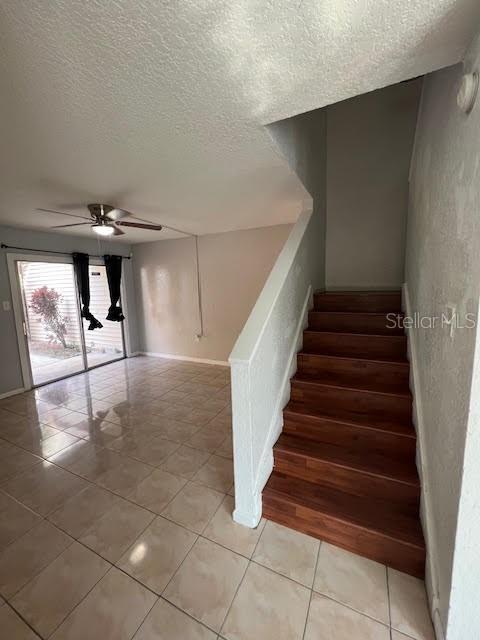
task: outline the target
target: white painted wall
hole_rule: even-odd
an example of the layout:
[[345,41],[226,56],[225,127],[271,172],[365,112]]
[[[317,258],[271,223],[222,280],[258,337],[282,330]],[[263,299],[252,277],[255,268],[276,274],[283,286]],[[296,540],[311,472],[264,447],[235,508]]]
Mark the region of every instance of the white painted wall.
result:
[[[102,255],[106,253],[121,255],[130,255],[130,245],[111,241],[101,241],[96,238],[87,238],[34,231],[30,231],[2,226],[0,230],[0,241],[4,244],[41,250],[46,253],[50,251],[83,252],[93,255]],[[2,361],[9,366],[0,366],[0,395],[23,388],[23,384],[13,310],[10,286],[7,267],[7,250],[2,249],[0,255],[0,301],[10,301],[11,311],[4,311],[0,304],[0,352]],[[137,334],[136,307],[134,291],[132,266],[130,260],[124,260],[123,265],[123,275],[127,293],[129,337],[132,351],[138,351]],[[20,253],[16,249],[12,253]],[[29,251],[21,251],[22,254]],[[32,256],[37,255],[32,252]]]
[[[417,426],[421,448],[420,468],[424,495],[423,515],[427,529],[427,542],[430,557],[427,579],[435,620],[448,640],[474,640],[480,638],[480,617],[477,612],[480,590],[480,372],[479,335],[475,329],[457,329],[451,337],[448,327],[431,329],[418,329],[411,332],[417,355],[412,363],[417,379],[415,389]],[[477,314],[480,292],[480,99],[468,117],[456,107],[456,94],[463,67],[458,65],[435,73],[425,79],[412,168],[407,240],[406,280],[411,310],[421,314],[439,316],[453,305],[462,317],[467,313]],[[480,64],[480,45],[478,41],[472,47],[465,61],[465,70],[479,69]]]
[[405,247],[405,234],[408,199],[408,175],[416,122],[421,80],[395,85],[341,102],[327,108],[327,215],[326,248],[326,289],[378,289],[399,288],[403,282]]
[[290,379],[295,370],[297,352],[301,346],[301,341],[312,299],[312,291],[322,286],[322,256],[318,252],[317,238],[324,232],[321,218],[308,210],[299,217],[237,341],[229,359],[231,367],[235,483],[235,505],[234,520],[249,527],[257,526],[262,514],[261,495],[265,484],[273,468],[273,446],[280,435],[283,424],[282,409],[288,401],[290,393]]
[[195,241],[194,237],[134,245],[133,253],[138,309],[140,350],[149,353],[166,354],[225,362],[244,324],[291,229],[291,225],[280,225],[258,229],[206,235],[198,237],[201,294],[203,314],[204,336],[197,342],[194,337],[200,332],[198,307]]
[[325,235],[325,186],[326,170],[325,143],[326,125],[324,111],[312,113],[278,123],[268,128],[272,136],[313,197],[313,201],[296,222],[242,331],[229,358],[231,364],[235,484],[235,506],[234,519],[245,526],[256,527],[262,514],[261,493],[273,467],[273,447],[280,434],[283,424],[282,409],[288,401],[290,393],[290,378],[294,371],[313,291],[324,287]]

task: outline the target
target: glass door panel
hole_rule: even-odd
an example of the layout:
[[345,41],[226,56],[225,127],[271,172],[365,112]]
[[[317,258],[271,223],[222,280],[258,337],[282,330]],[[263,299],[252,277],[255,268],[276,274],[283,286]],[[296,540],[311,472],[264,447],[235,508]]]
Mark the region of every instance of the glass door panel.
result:
[[110,299],[105,266],[90,265],[89,269],[90,283],[90,312],[103,324],[103,328],[88,331],[89,322],[83,320],[87,360],[87,367],[91,367],[106,363],[124,357],[124,345],[122,323],[105,320],[110,304]]
[[85,369],[82,347],[81,329],[79,319],[76,288],[72,263],[19,261],[17,265],[23,304],[25,321],[24,331],[28,342],[28,350],[33,383],[35,386],[81,371]]

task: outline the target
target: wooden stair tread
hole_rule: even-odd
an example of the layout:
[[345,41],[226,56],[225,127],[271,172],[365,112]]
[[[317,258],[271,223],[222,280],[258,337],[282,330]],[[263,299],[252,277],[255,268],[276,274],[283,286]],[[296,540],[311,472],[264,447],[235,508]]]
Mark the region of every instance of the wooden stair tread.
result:
[[324,360],[331,359],[354,363],[356,362],[378,364],[397,365],[401,368],[409,368],[409,363],[407,359],[385,359],[360,356],[348,356],[342,355],[324,354],[315,352],[311,352],[302,348],[303,349],[296,354],[302,356],[308,356],[314,359],[320,359]]
[[370,416],[366,415],[363,419],[352,420],[350,414],[342,415],[342,410],[339,408],[336,416],[325,415],[314,408],[307,407],[303,404],[290,400],[283,411],[286,418],[290,417],[294,418],[297,416],[307,417],[313,420],[324,419],[345,424],[363,429],[369,429],[383,431],[392,433],[415,439],[416,435],[413,425],[410,423],[397,422],[383,418],[379,420],[377,416]]
[[402,318],[404,317],[403,312],[399,312],[393,311],[389,312],[365,311],[353,311],[331,310],[318,310],[314,308],[309,311],[310,314],[315,315],[321,315],[325,316],[329,315],[342,316],[355,316],[378,317],[385,317],[391,313]]
[[397,295],[401,295],[401,289],[398,288],[394,289],[387,289],[371,290],[367,289],[363,290],[356,290],[354,289],[350,290],[346,289],[338,290],[331,290],[327,291],[323,290],[315,290],[314,294],[321,296],[332,296],[330,295],[341,296],[388,296],[393,294]]
[[274,448],[279,453],[285,453],[298,456],[312,460],[321,460],[348,469],[356,470],[370,475],[405,483],[419,488],[418,474],[413,460],[395,459],[370,450],[364,446],[352,445],[345,447],[323,442],[311,441],[296,436],[282,433]]
[[316,292],[314,295],[314,304],[315,308],[329,310],[363,311],[369,309],[373,311],[387,311],[392,312],[401,310],[401,292],[398,290],[394,291],[336,291]]
[[418,518],[403,512],[400,508],[384,500],[361,497],[345,493],[336,489],[279,473],[274,471],[271,475],[263,491],[264,499],[268,500],[270,496],[279,498],[294,505],[298,505],[316,512],[325,514],[340,521],[353,524],[359,528],[377,532],[421,550],[425,549],[422,530]]
[[309,330],[318,330],[343,333],[354,333],[378,335],[400,336],[405,334],[403,330],[400,326],[390,326],[387,316],[391,313],[401,318],[403,317],[403,313],[399,311],[386,312],[357,311],[327,310],[320,310],[314,309],[308,312],[309,326]]
[[263,491],[264,516],[272,520],[415,576],[423,578],[425,565],[425,546],[419,517],[420,483],[415,461],[416,433],[412,423],[412,395],[409,388],[410,365],[407,356],[407,339],[401,325],[390,326],[390,315],[402,318],[400,290],[374,291],[314,292],[314,309],[308,312],[309,327],[304,331],[303,349],[297,354],[297,370],[291,381],[291,399],[283,410],[284,428],[274,448],[274,469]]
[[326,378],[322,378],[315,374],[311,375],[305,372],[297,372],[291,379],[291,383],[298,383],[310,385],[313,389],[316,387],[328,387],[366,393],[373,393],[386,396],[407,397],[411,397],[411,393],[407,385],[394,390],[387,390],[373,383],[369,387],[367,382],[363,382],[343,384],[339,381],[333,382],[329,382]]
[[391,289],[367,290],[369,289],[361,290],[356,290],[354,289],[350,290],[346,289],[338,290],[331,290],[327,291],[323,290],[315,290],[314,294],[321,296],[389,296],[394,294],[397,295],[401,295],[401,289],[397,288],[389,290]]
[[345,331],[330,331],[321,329],[313,330],[308,329],[304,331],[303,348],[303,353],[361,358],[374,361],[395,362],[408,363],[407,354],[407,343],[405,335],[392,335],[369,333],[353,333]]
[[[403,334],[395,334],[387,335],[383,334],[365,333],[364,334],[356,332],[342,331],[332,331],[324,329],[317,329],[309,327],[304,330],[304,335],[311,333],[315,335],[322,334],[328,334],[332,335],[337,336],[341,335],[347,337],[365,337],[369,339],[374,338],[384,338],[396,340],[405,340],[406,336]],[[375,315],[386,315],[384,314],[372,314]],[[315,312],[318,313],[327,313],[325,312]],[[310,311],[311,314],[313,311]]]

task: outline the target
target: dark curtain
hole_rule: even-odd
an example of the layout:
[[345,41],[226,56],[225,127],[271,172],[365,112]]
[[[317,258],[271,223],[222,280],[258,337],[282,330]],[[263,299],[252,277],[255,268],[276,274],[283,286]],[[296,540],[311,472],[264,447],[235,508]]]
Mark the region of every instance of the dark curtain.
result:
[[103,326],[91,313],[89,309],[90,299],[89,274],[89,258],[88,254],[78,253],[73,253],[73,262],[76,279],[82,306],[81,316],[90,322],[88,330],[93,330],[97,328],[102,328]]
[[114,255],[105,255],[104,258],[110,295],[111,304],[108,311],[107,320],[120,322],[125,319],[120,305],[118,305],[120,298],[120,289],[122,265],[122,257]]

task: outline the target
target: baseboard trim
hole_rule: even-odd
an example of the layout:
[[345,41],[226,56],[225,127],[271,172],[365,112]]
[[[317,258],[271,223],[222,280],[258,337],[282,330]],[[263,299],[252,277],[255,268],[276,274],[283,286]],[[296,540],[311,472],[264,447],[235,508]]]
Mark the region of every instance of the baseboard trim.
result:
[[142,355],[159,358],[163,358],[167,359],[198,363],[207,364],[217,365],[231,367],[227,361],[223,361],[217,360],[200,358],[181,355],[155,352],[139,351],[136,355]]
[[0,400],[3,399],[7,398],[14,395],[17,395],[26,391],[26,389],[22,387],[23,388],[19,388],[0,394]]
[[[418,349],[416,341],[416,334],[413,328],[406,329],[407,339],[408,358],[410,363],[410,386],[413,398],[413,421],[417,436],[417,468],[419,473],[421,485],[421,499],[420,516],[424,533],[427,553],[426,572],[425,580],[431,615],[434,625],[435,633],[437,640],[444,640],[445,635],[441,622],[439,612],[439,584],[435,560],[438,556],[429,482],[427,449],[425,440],[425,436],[419,368]],[[402,287],[402,307],[406,316],[414,317],[409,295],[408,284],[404,283]]]
[[290,397],[290,380],[296,370],[296,357],[299,350],[301,350],[303,339],[303,332],[308,324],[308,311],[313,305],[313,290],[311,285],[309,285],[297,325],[295,331],[295,335],[289,356],[288,365],[285,372],[274,413],[272,417],[268,434],[261,458],[255,482],[255,492],[258,496],[261,504],[261,493],[273,470],[273,447],[282,432],[283,424],[283,409]]

